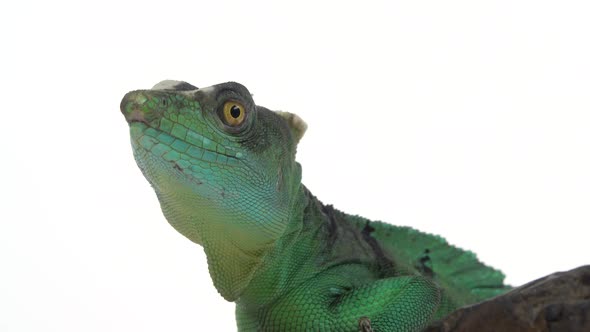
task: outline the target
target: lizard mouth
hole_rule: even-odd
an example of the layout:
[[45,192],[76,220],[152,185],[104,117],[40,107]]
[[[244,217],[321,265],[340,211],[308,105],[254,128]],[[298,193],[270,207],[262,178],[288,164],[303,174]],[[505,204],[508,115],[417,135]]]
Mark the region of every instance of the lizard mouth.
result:
[[[178,139],[171,136],[162,131],[152,128],[144,121],[139,120],[129,121],[133,151],[138,165],[146,177],[150,179],[153,172],[153,165],[154,163],[168,169],[177,177],[182,177],[197,185],[203,184],[203,179],[197,161],[184,157],[183,149],[179,149],[179,142],[173,146],[170,142],[174,143]],[[187,146],[189,144],[184,142]]]
[[142,123],[148,126],[150,126],[149,125],[148,121],[144,118],[144,113],[135,108],[127,115],[127,120],[130,125],[134,123]]
[[193,132],[187,133],[187,139],[182,139],[172,134],[152,127],[140,118],[129,122],[132,140],[132,144],[135,150],[142,150],[146,153],[170,163],[175,170],[187,174],[196,173],[195,175],[204,173],[204,169],[209,169],[212,164],[216,164],[225,167],[243,165],[240,159],[242,153],[232,151],[208,138]]

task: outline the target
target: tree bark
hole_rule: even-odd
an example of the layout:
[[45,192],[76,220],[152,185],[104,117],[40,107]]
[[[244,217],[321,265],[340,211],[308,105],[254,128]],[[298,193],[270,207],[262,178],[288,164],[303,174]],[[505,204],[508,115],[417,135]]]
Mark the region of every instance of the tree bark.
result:
[[517,331],[590,331],[590,264],[565,272],[558,272],[516,288],[505,294],[477,304],[459,309],[443,319],[434,323],[424,331],[430,332],[491,331],[502,331],[506,332]]

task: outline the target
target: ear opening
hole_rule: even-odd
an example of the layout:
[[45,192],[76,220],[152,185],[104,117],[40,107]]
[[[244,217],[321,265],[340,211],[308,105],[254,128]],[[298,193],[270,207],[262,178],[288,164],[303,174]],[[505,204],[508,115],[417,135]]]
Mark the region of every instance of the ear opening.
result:
[[280,111],[275,111],[278,115],[285,119],[292,133],[296,143],[300,141],[307,129],[307,124],[297,115],[293,113],[286,112]]

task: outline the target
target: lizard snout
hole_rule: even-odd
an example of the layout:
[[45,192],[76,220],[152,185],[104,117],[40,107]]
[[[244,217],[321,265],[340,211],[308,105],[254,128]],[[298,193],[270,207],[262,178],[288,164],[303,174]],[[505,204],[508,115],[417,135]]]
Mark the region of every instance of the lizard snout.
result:
[[149,99],[144,92],[140,91],[131,91],[124,96],[122,100],[120,105],[120,109],[126,119],[128,123],[137,122],[143,122],[147,124],[153,119],[149,119],[154,112],[151,109],[146,103]]

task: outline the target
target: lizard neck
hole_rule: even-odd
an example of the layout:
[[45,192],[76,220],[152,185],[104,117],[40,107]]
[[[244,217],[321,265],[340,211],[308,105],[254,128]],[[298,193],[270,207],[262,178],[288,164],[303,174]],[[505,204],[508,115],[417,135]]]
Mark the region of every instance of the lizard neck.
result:
[[203,247],[207,257],[208,267],[210,275],[215,286],[220,294],[228,301],[235,301],[247,286],[258,267],[262,264],[265,253],[269,250],[268,246],[255,249],[244,249],[229,236],[224,234],[221,238],[218,231],[216,237],[211,237],[204,234]]
[[325,242],[328,222],[326,215],[322,212],[322,204],[302,185],[297,195],[297,199],[291,210],[289,225],[285,232],[265,254],[263,261],[256,270],[249,283],[237,301],[238,307],[248,308],[248,311],[255,310],[272,302],[296,285],[306,281],[318,273],[328,268],[328,264],[321,264],[324,256]]
[[299,202],[292,210],[291,219],[286,232],[265,255],[262,262],[237,301],[238,312],[243,312],[245,317],[255,313],[258,309],[273,303],[279,298],[299,285],[332,268],[343,265],[359,265],[378,276],[379,271],[388,271],[392,268],[391,263],[383,254],[380,247],[370,235],[371,228],[367,219],[350,216],[335,209],[330,205],[324,205],[302,185],[299,196]]
[[[292,246],[302,228],[303,213],[307,203],[308,198],[306,194],[307,190],[301,185],[300,189],[295,191],[288,214],[286,214],[284,222],[287,226],[282,236],[275,240],[271,240],[267,243],[259,243],[254,246],[247,247],[243,244],[250,242],[245,233],[242,240],[239,235],[221,227],[210,226],[200,232],[203,247],[207,257],[209,271],[214,284],[220,294],[228,301],[234,301],[248,297],[250,286],[254,278],[265,271],[269,271],[274,264],[276,260],[281,260],[282,255]],[[274,274],[277,270],[272,270]]]

